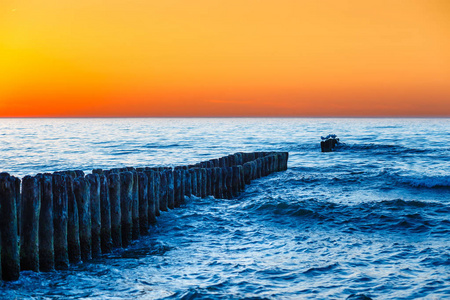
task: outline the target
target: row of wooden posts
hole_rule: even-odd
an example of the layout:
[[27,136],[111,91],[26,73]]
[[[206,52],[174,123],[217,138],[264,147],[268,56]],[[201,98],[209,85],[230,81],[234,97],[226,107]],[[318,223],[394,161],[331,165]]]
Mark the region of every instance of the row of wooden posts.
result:
[[165,211],[178,207],[184,202],[185,196],[208,197],[231,199],[238,196],[245,186],[253,180],[287,168],[288,152],[257,152],[255,153],[238,153],[192,165],[172,168],[163,167],[155,168],[135,168],[131,167],[106,170],[96,169],[86,176],[82,171],[68,171],[25,176],[22,180],[7,173],[0,173],[0,278],[7,281],[18,280],[21,270],[50,271],[57,269],[67,269],[69,265],[88,260],[110,252],[115,248],[126,247],[134,240],[147,233],[150,225],[155,222],[161,211]]

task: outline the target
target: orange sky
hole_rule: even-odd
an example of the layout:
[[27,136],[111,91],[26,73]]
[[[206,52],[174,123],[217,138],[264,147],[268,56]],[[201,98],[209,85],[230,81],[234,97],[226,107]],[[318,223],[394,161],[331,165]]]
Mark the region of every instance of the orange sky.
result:
[[0,117],[47,116],[345,116],[450,116],[450,1],[446,0],[214,0],[100,0],[0,0]]

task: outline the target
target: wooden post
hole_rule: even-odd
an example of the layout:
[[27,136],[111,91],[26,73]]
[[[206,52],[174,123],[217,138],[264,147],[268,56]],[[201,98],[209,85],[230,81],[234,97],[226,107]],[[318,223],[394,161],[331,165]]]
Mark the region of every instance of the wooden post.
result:
[[239,167],[235,165],[236,166],[231,167],[232,169],[232,193],[233,197],[238,197],[240,192],[240,174]]
[[245,184],[250,184],[252,179],[252,164],[249,162],[245,162],[243,166],[244,172],[244,176]]
[[186,203],[185,202],[185,188],[186,182],[185,184],[186,176],[186,171],[184,169],[180,168],[181,183],[180,190],[180,204]]
[[216,167],[213,169],[214,173],[214,182],[215,186],[214,191],[214,196],[217,200],[218,199],[222,198],[222,169],[218,167]]
[[[206,168],[204,173],[206,178],[206,190],[205,195],[206,197],[211,195],[212,194],[211,191],[211,170],[210,168]],[[209,167],[209,163],[208,161],[208,165]]]
[[39,271],[39,225],[40,203],[39,183],[36,177],[25,176],[22,181],[22,203],[21,201],[23,221],[21,225],[22,229],[20,248],[20,264],[21,270],[31,270],[36,272]]
[[204,196],[203,191],[204,193],[203,184],[203,179],[204,181],[203,175],[202,168],[196,168],[197,176],[197,189],[198,197],[203,198]]
[[277,156],[278,156],[278,162],[277,169],[278,171],[282,171],[283,167],[282,168],[283,160],[283,153],[281,153],[279,152]]
[[269,163],[268,158],[266,155],[262,160],[263,166],[262,171],[262,175],[263,177],[269,175],[269,171],[268,167]]
[[[17,225],[17,231],[19,242],[20,242],[21,237],[22,211],[22,207],[21,203],[22,199],[21,192],[21,181],[19,178],[15,177],[12,176],[12,177],[14,181],[15,199],[16,205]],[[20,245],[19,247],[19,253],[20,251]]]
[[173,171],[170,169],[168,169],[167,172],[167,184],[168,202],[168,206],[170,209],[174,209],[175,205],[174,200],[174,180]]
[[227,177],[226,181],[227,185],[227,199],[232,199],[233,197],[233,176],[233,171],[232,167],[227,167]]
[[227,180],[228,174],[227,167],[223,167],[222,169],[221,167],[222,186],[222,198],[227,199]]
[[92,232],[90,202],[90,187],[89,180],[84,177],[77,177],[74,181],[74,190],[78,208],[79,217],[80,237],[80,241],[81,257],[84,262],[89,261],[92,257]]
[[85,177],[89,181],[90,191],[89,190],[90,197],[90,203],[91,225],[92,257],[99,257],[101,254],[101,241],[100,237],[101,231],[101,214],[100,191],[100,178],[98,174],[90,174]]
[[191,169],[187,170],[189,171],[191,182],[191,195],[193,195],[197,196],[197,174],[195,169]]
[[104,175],[103,171],[99,178],[100,186],[100,196],[101,230],[100,234],[101,240],[101,253],[110,253],[112,250],[111,224],[111,207],[109,193],[108,180],[105,174]]
[[214,167],[207,169],[207,174],[210,180],[209,191],[209,195],[214,196],[215,194],[215,172]]
[[165,171],[158,171],[160,178],[159,194],[160,202],[160,210],[163,211],[168,211],[168,202],[167,183],[167,172]]
[[110,201],[111,213],[111,233],[112,243],[113,247],[117,248],[122,247],[122,220],[121,222],[122,216],[121,212],[120,183],[120,177],[119,173],[110,173],[108,176],[108,189]]
[[279,157],[279,153],[275,153],[273,156],[273,170],[274,172],[278,172],[279,171],[279,167],[278,169],[279,165],[278,159]]
[[252,160],[254,161],[251,161],[252,167],[252,180],[253,180],[258,178],[258,164],[256,160]]
[[145,173],[141,172],[138,173],[139,187],[139,218],[140,234],[142,235],[146,235],[148,231],[149,227],[148,218],[148,178]]
[[283,152],[284,156],[283,154],[283,166],[282,170],[284,171],[287,170],[288,166],[288,161],[289,153],[287,152]]
[[149,224],[151,224],[156,223],[155,206],[155,197],[154,192],[155,194],[154,184],[154,180],[155,174],[154,176],[155,171],[150,170],[146,170],[145,173],[147,175],[148,181],[147,189],[148,205],[148,220]]
[[243,157],[243,153],[241,152],[235,154],[237,157],[237,165],[243,165],[244,163]]
[[120,199],[121,203],[122,223],[122,247],[128,247],[131,242],[132,238],[132,200],[133,194],[132,196],[133,182],[133,173],[128,171],[120,173]]
[[132,239],[135,240],[139,239],[140,232],[139,207],[139,179],[138,174],[135,169],[132,171],[133,177],[132,198],[132,227],[133,225],[132,232]]
[[74,191],[73,181],[76,176],[75,172],[72,173],[68,172],[66,178],[66,186],[68,198],[68,228],[67,232],[68,244],[68,257],[70,263],[76,263],[80,262],[81,258],[80,238],[79,225],[79,217],[77,203]]
[[192,191],[191,189],[192,185],[191,180],[191,174],[190,170],[186,169],[184,173],[185,177],[185,191],[184,195],[190,198],[191,196]]
[[68,225],[68,199],[66,187],[66,175],[62,174],[53,174],[53,214],[54,236],[54,243],[55,265],[55,269],[67,269],[69,265],[68,254],[67,223]]
[[160,185],[161,181],[160,174],[159,170],[154,172],[154,190],[155,212],[155,216],[160,216],[161,207],[160,200]]
[[54,237],[53,214],[53,182],[51,174],[39,174],[38,176],[40,185],[41,201],[41,208],[39,222],[39,266],[41,271],[51,271],[55,269],[54,248]]
[[176,207],[180,207],[181,201],[181,187],[182,181],[181,174],[181,170],[180,170],[176,168],[173,170],[174,180],[174,206]]
[[220,159],[219,157],[219,167],[222,168],[226,167],[226,159],[225,157],[221,157]]
[[1,241],[1,256],[2,278],[6,281],[11,281],[19,279],[20,271],[20,265],[19,248],[16,201],[16,189],[15,178],[6,173],[0,173],[0,219]]
[[271,155],[267,158],[269,158],[269,170],[270,174],[274,173],[275,172],[274,163],[274,158],[275,156],[273,155]]
[[242,193],[245,189],[245,178],[243,165],[238,165],[239,171],[240,185],[239,183],[240,189],[240,190]]
[[257,169],[257,178],[261,178],[263,173],[262,172],[263,165],[262,160],[263,159],[260,158],[256,159],[257,166],[256,171]]

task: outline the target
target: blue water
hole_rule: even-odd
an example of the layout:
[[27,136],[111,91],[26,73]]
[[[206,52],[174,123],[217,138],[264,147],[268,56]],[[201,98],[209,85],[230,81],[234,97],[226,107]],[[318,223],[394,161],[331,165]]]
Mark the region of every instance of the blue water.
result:
[[[171,166],[194,163],[240,151],[290,151],[289,169],[254,181],[238,199],[190,198],[183,207],[162,214],[148,235],[127,248],[93,261],[73,266],[69,270],[47,273],[22,272],[20,281],[0,284],[0,299],[65,299],[368,299],[450,299],[450,119],[25,119],[0,119],[0,169],[19,176],[68,169],[109,168],[127,166]],[[320,153],[320,136],[335,133],[344,144],[334,153]]]

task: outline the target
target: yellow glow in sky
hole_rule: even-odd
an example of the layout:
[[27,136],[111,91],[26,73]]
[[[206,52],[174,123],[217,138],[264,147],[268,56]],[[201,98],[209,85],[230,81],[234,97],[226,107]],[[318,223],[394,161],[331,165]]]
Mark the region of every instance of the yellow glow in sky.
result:
[[3,0],[0,4],[0,116],[450,116],[450,6],[447,0],[403,0],[367,1],[311,0],[255,0],[225,1],[203,0],[126,1],[72,0],[61,1],[39,0]]

